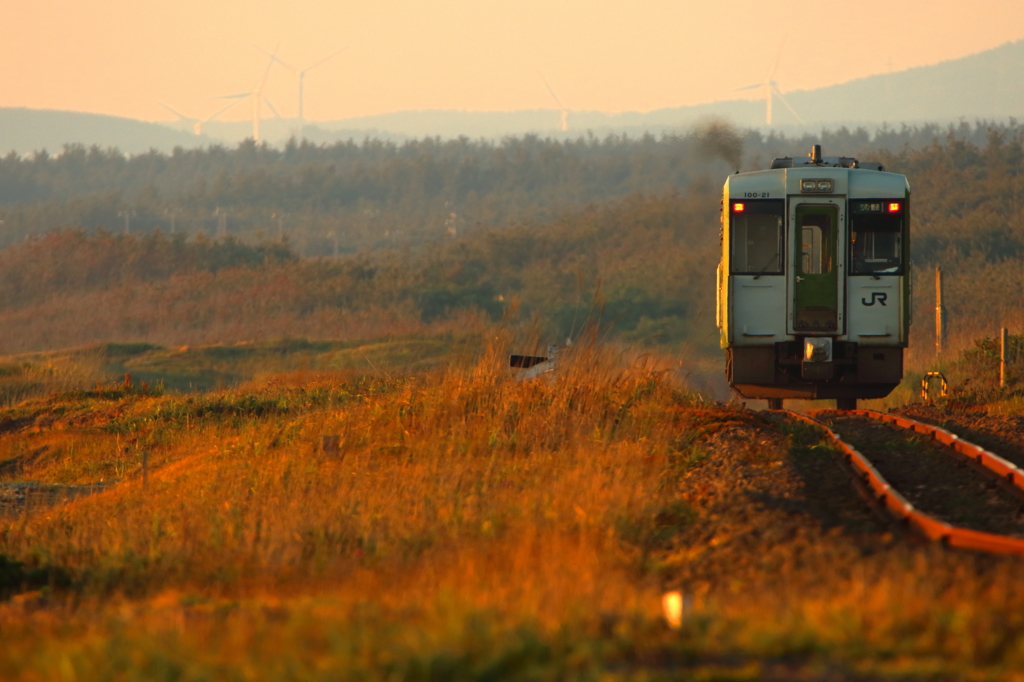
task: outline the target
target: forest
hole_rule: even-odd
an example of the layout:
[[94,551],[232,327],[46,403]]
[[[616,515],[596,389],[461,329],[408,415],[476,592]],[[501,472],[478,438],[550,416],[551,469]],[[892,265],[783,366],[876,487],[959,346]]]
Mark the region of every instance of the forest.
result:
[[425,140],[398,145],[370,141],[329,146],[291,144],[281,150],[255,145],[126,157],[115,151],[69,147],[58,155],[8,156],[0,162],[1,240],[0,261],[0,352],[8,354],[108,341],[143,341],[161,344],[231,343],[285,337],[352,339],[404,334],[464,332],[506,317],[535,325],[546,338],[563,342],[590,321],[626,343],[670,349],[692,359],[718,357],[713,308],[721,181],[734,165],[744,170],[765,167],[773,156],[802,154],[816,141],[831,153],[875,160],[909,177],[912,189],[915,316],[911,361],[930,362],[934,266],[944,267],[953,347],[1005,325],[1020,329],[1024,296],[1024,131],[1014,125],[963,124],[957,127],[825,132],[811,140],[763,137],[714,121],[684,136],[558,142],[533,138],[488,142]]
[[23,157],[12,153],[0,160],[0,246],[54,230],[71,228],[135,234],[157,231],[222,238],[230,236],[251,242],[286,238],[294,251],[303,256],[336,255],[392,246],[417,245],[480,229],[552,221],[566,212],[636,194],[659,195],[698,184],[716,186],[727,172],[765,167],[774,156],[803,155],[812,143],[821,142],[827,154],[856,155],[863,159],[908,149],[920,150],[951,135],[962,143],[984,148],[989,130],[1013,137],[1016,126],[963,125],[951,130],[933,126],[828,131],[798,139],[733,130],[726,123],[711,121],[679,135],[598,138],[588,134],[565,142],[529,136],[498,141],[429,138],[398,144],[369,139],[329,145],[291,142],[282,149],[247,141],[232,149],[221,147],[127,156],[115,150],[70,145],[52,155],[43,150]]

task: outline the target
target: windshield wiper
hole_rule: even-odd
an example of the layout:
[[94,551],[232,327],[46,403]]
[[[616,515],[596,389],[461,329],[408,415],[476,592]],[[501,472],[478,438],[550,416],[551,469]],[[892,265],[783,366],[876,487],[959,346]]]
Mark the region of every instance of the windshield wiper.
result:
[[778,259],[779,253],[777,252],[766,264],[754,278],[755,281],[760,278],[766,271],[770,265]]

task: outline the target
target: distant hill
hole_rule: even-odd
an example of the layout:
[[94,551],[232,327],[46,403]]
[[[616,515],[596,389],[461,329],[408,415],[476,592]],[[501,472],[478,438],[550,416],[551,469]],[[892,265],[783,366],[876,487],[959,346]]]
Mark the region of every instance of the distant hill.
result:
[[[1024,41],[1017,41],[980,53],[962,58],[888,74],[876,75],[825,88],[787,93],[786,98],[807,123],[839,123],[860,122],[867,123],[936,122],[955,121],[961,118],[1001,119],[1024,116]],[[780,121],[794,122],[792,116],[783,109]],[[736,116],[737,123],[748,122]]]
[[144,153],[152,149],[169,153],[175,146],[192,147],[212,144],[217,140],[172,129],[162,124],[100,114],[21,108],[0,108],[0,155],[13,151],[22,154],[43,150],[53,154],[61,151],[64,145],[76,143],[104,148],[116,148],[128,154]]
[[[871,130],[883,125],[957,122],[961,119],[1004,120],[1024,114],[1024,40],[962,58],[888,74],[880,74],[822,88],[784,93],[800,120],[776,100],[773,128],[792,135],[819,131],[822,127],[863,126]],[[568,115],[569,131],[559,131],[559,111],[541,109],[498,112],[475,112],[448,110],[404,111],[325,122],[307,122],[304,135],[315,144],[370,137],[400,141],[427,136],[489,138],[532,133],[557,138],[576,137],[588,131],[600,136],[612,133],[632,134],[674,132],[688,128],[697,120],[713,116],[726,118],[743,127],[765,128],[765,104],[763,100],[732,100],[643,112],[570,111]],[[251,122],[210,121],[204,125],[202,136],[195,135],[180,122],[164,124],[94,114],[17,108],[0,108],[0,152],[58,151],[67,143],[116,147],[131,155],[154,149],[168,152],[176,146],[191,148],[219,144],[235,145],[252,134]],[[261,122],[262,140],[281,145],[298,131],[296,119],[271,118]]]
[[[875,75],[823,88],[783,93],[800,117],[799,121],[779,100],[775,101],[773,127],[791,133],[814,132],[825,126],[832,127],[862,125],[870,129],[884,124],[956,122],[962,118],[1004,120],[1024,114],[1024,41],[1018,41],[966,57],[892,73]],[[558,132],[559,113],[551,110],[507,112],[406,111],[318,124],[323,128],[344,127],[350,130],[368,127],[409,135],[490,136],[534,132],[555,136],[577,136],[582,132],[666,132],[691,126],[695,121],[711,116],[724,117],[743,127],[765,128],[765,104],[762,100],[734,100],[640,112],[609,113],[592,111],[569,112],[569,132]]]

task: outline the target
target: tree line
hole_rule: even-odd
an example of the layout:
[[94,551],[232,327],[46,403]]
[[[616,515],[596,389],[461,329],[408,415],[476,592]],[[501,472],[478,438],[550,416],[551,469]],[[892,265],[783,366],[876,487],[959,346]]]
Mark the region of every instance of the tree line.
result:
[[709,123],[676,135],[598,138],[588,134],[573,140],[553,140],[530,136],[499,141],[422,139],[400,144],[369,139],[324,145],[292,141],[280,149],[246,140],[233,149],[221,147],[127,156],[115,150],[69,145],[53,156],[44,151],[25,156],[10,154],[0,161],[0,246],[52,231],[73,228],[144,235],[156,231],[223,238],[229,236],[252,243],[284,239],[300,255],[336,255],[399,245],[417,245],[478,229],[554,220],[565,212],[639,192],[654,194],[680,190],[695,183],[715,186],[727,172],[766,167],[774,156],[805,154],[812,143],[822,143],[827,154],[855,155],[930,166],[929,144],[949,137],[976,149],[991,131],[996,131],[1008,149],[1020,137],[1015,123],[998,126],[965,124],[947,129],[934,126],[829,131],[797,138],[733,130],[709,145]]
[[[653,189],[606,196],[581,204],[554,204],[543,212],[529,206],[509,219],[386,248],[360,248],[359,253],[305,257],[291,238],[246,239],[232,233],[216,237],[163,230],[124,233],[103,227],[36,231],[0,250],[0,352],[35,350],[89,341],[134,340],[162,343],[232,342],[289,334],[345,338],[376,334],[465,328],[469,320],[495,321],[517,308],[521,320],[537,319],[551,338],[565,339],[590,320],[622,338],[640,344],[688,345],[696,354],[714,354],[718,341],[714,326],[714,269],[718,259],[719,215],[724,159],[710,160],[707,139],[693,138],[690,159],[677,165],[701,169],[684,182],[655,184]],[[926,353],[932,338],[933,267],[944,267],[952,336],[966,344],[1007,324],[1017,334],[1024,328],[1024,157],[1021,131],[1011,127],[960,127],[938,131],[928,143],[854,153],[909,176],[912,188],[912,253],[915,265],[913,346]],[[839,132],[834,139],[762,139],[764,155],[794,155],[820,140],[829,152],[846,153],[838,138],[855,134]],[[744,134],[725,128],[714,138],[724,152],[739,141],[745,165],[762,166]],[[667,161],[672,144],[650,140],[651,156]],[[632,148],[633,141],[586,142],[607,149]],[[397,201],[394,219],[413,209]],[[528,206],[535,195],[523,190],[521,201]],[[327,148],[308,148],[310,155],[329,154]],[[549,144],[537,139],[535,152]]]

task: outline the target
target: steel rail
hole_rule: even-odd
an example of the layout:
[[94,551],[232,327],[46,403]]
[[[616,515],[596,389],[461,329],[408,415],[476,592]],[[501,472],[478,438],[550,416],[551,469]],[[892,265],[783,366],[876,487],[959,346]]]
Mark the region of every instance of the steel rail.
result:
[[877,501],[895,518],[913,528],[929,539],[940,542],[946,546],[992,553],[1024,555],[1024,539],[973,530],[947,524],[917,509],[887,482],[869,460],[814,416],[825,413],[865,416],[887,422],[920,433],[927,434],[1011,481],[1024,490],[1024,471],[994,454],[962,439],[949,431],[904,418],[868,410],[814,410],[807,416],[786,410],[788,416],[824,430],[829,438],[843,451],[848,462],[862,479]]
[[[858,409],[841,412],[845,414],[863,416],[889,423],[930,436],[939,442],[952,448],[960,454],[976,462],[1024,492],[1024,470],[994,453],[972,443],[945,429],[896,415],[887,414],[871,410]],[[830,410],[813,410],[812,416],[826,412]]]

